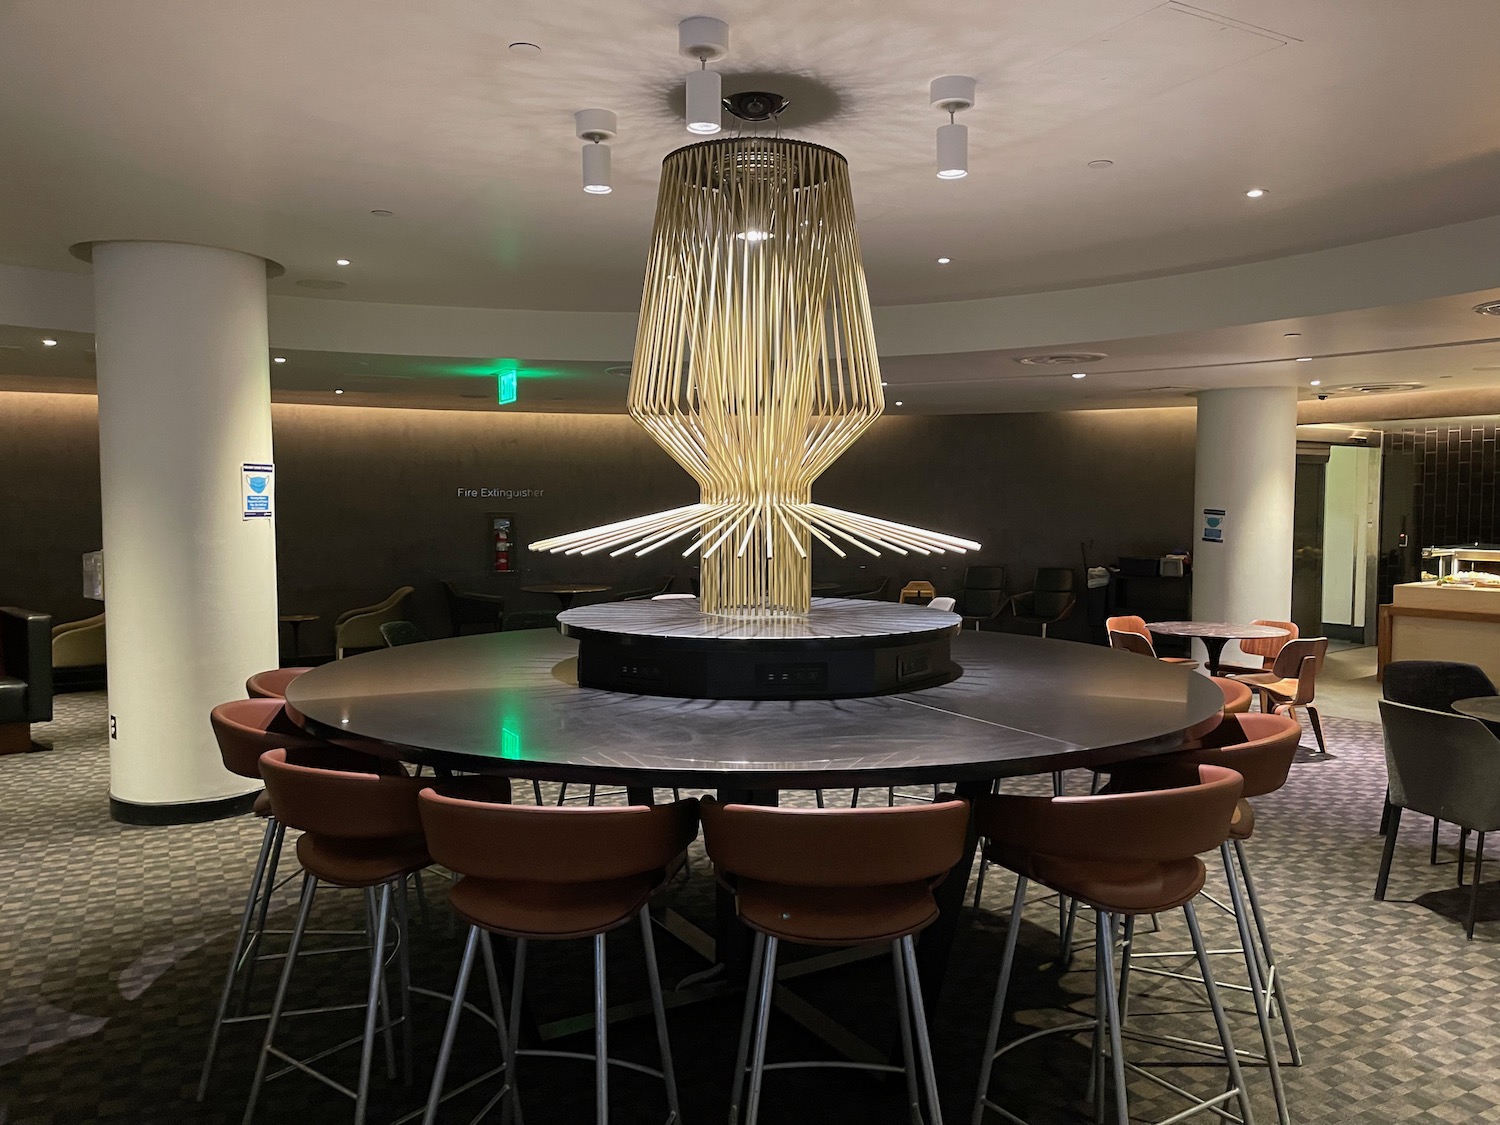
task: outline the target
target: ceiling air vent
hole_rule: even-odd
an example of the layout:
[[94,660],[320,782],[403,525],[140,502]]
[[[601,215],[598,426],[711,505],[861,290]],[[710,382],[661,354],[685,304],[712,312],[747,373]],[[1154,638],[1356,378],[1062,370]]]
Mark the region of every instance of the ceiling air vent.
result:
[[1079,353],[1059,353],[1043,354],[1015,357],[1015,362],[1029,366],[1060,366],[1077,367],[1108,358],[1102,353]]
[[1375,383],[1352,384],[1332,387],[1325,387],[1320,390],[1323,395],[1362,395],[1414,391],[1423,389],[1424,384],[1413,382],[1383,382]]
[[1473,312],[1483,315],[1496,316],[1500,316],[1500,300],[1494,300],[1478,304],[1473,307]]

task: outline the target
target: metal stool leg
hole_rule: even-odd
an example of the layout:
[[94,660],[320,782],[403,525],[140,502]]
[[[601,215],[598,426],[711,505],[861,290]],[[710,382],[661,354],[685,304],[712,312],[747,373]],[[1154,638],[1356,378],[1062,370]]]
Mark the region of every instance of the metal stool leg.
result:
[[903,1061],[907,1086],[908,1114],[913,1125],[921,1125],[922,1119],[919,1080],[913,1042],[908,986],[899,942],[893,942],[891,948],[897,997],[897,1009]]
[[746,1119],[746,1125],[757,1125],[764,1071],[765,1054],[771,1005],[775,986],[775,974],[778,944],[778,938],[767,936],[765,940],[758,994],[756,998],[756,1023],[752,1053]]
[[1251,915],[1258,934],[1265,979],[1269,982],[1288,1045],[1291,1065],[1301,1067],[1302,1060],[1281,974],[1278,970],[1267,927],[1244,846],[1242,841],[1234,841],[1234,848],[1248,901]]
[[1228,1069],[1231,1087],[1235,1090],[1240,1110],[1242,1125],[1254,1125],[1253,1112],[1234,1047],[1227,1019],[1213,978],[1209,959],[1192,902],[1187,902],[1182,908],[1189,927],[1200,972],[1209,1000]]
[[264,1084],[267,1065],[276,1030],[279,1022],[299,946],[304,933],[317,887],[317,878],[309,873],[304,876],[298,915],[290,940],[282,972],[269,1016],[266,1030],[242,1121],[243,1125],[251,1125],[260,1092]]
[[463,1007],[476,950],[480,937],[479,927],[470,925],[454,988],[453,997],[438,1054],[422,1125],[435,1125],[445,1079]]
[[413,1038],[411,1000],[411,981],[409,953],[411,941],[410,917],[404,880],[400,882],[401,892],[396,898],[398,937],[397,955],[400,1004],[402,1067],[402,1082],[409,1087],[414,1082]]
[[389,1005],[385,993],[384,961],[386,931],[389,921],[392,893],[391,884],[387,883],[380,888],[374,929],[369,988],[367,999],[360,1066],[356,1094],[354,1125],[364,1125],[368,1106],[368,1093],[370,1074],[372,1067],[378,1013],[383,1010],[387,1014],[386,1045],[391,1072],[394,1072],[394,1050],[389,1027]]
[[240,1014],[244,1014],[248,1009],[256,969],[270,905],[276,885],[276,879],[287,826],[277,821],[271,852],[262,884],[262,893],[256,919],[244,957],[244,981],[241,991]]
[[504,1046],[506,1077],[512,1084],[512,1096],[505,1100],[502,1110],[502,1125],[520,1121],[520,1108],[514,1080],[523,1002],[527,943],[526,939],[517,939],[513,967],[511,1001],[508,1030]]
[[675,1125],[681,1118],[678,1094],[658,965],[654,943],[654,937],[648,904],[640,913],[647,971],[659,1048],[659,1052],[669,1112],[668,1125]]
[[943,1125],[935,1072],[933,1064],[923,997],[915,956],[915,945],[913,937],[909,934],[901,939],[900,943],[906,967],[906,981],[912,1009],[912,1021],[927,1099],[929,1125]]
[[1279,1125],[1291,1125],[1284,1088],[1280,1073],[1277,1045],[1268,1014],[1268,991],[1262,977],[1260,961],[1251,927],[1250,913],[1241,890],[1228,840],[1220,845],[1220,851],[1247,971],[1253,1003],[1263,1043],[1272,1091],[1277,1110]]
[[520,1110],[513,1070],[514,1063],[506,1012],[502,998],[493,946],[493,936],[486,932],[481,936],[480,947],[485,969],[487,987],[502,1059],[505,1067],[503,1084],[499,1097],[506,1101],[507,1106],[513,1105],[517,1121],[520,1121]]
[[606,986],[606,947],[604,934],[596,934],[593,940],[595,996],[595,1061],[596,1077],[595,1104],[597,1125],[608,1125],[608,1073],[607,1032],[608,1020]]
[[747,978],[748,984],[737,1050],[729,1116],[729,1125],[737,1125],[744,1091],[748,1058],[755,1025],[754,1021],[759,993],[758,984],[763,961],[766,936],[756,931],[753,941],[751,963]]
[[1028,879],[1018,875],[1004,947],[988,1031],[982,1056],[977,1095],[971,1118],[971,1125],[981,1125],[985,1109],[998,1038],[1003,1019],[1004,1009],[1025,902]]
[[385,1013],[383,1034],[388,1078],[394,1079],[396,1075],[396,1060],[393,1031],[391,1027],[389,998],[384,970],[383,955],[384,929],[380,927],[379,939],[380,945],[377,951],[377,925],[379,893],[372,887],[366,890],[367,924],[370,944],[372,972],[377,972],[373,979],[378,985],[378,1013]]
[[[1101,970],[1100,979],[1103,991],[1095,1000],[1103,1015],[1108,1037],[1112,1068],[1115,1108],[1117,1125],[1129,1125],[1129,1116],[1121,1031],[1120,1003],[1116,990],[1113,962],[1114,930],[1113,916],[1107,911],[1096,911],[1096,953]],[[1100,1106],[1103,1101],[1101,1092]]]
[[267,818],[262,841],[236,939],[226,972],[220,1000],[209,1036],[209,1040],[196,1097],[200,1103],[205,1099],[220,1036],[230,1003],[238,973],[242,953],[247,947],[253,917],[260,898],[277,825],[274,819]]

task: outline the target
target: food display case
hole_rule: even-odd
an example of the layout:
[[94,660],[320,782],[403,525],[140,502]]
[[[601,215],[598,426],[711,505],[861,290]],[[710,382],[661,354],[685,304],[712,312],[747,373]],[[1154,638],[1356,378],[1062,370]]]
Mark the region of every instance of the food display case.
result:
[[1492,679],[1500,680],[1500,544],[1473,544],[1423,548],[1423,581],[1395,585],[1391,604],[1380,606],[1379,667],[1393,660],[1438,660],[1470,663],[1481,667]]

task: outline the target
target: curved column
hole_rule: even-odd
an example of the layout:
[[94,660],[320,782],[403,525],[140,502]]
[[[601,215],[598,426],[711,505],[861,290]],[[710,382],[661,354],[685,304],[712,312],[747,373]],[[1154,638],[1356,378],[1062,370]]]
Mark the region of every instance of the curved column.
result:
[[[1291,607],[1296,450],[1297,394],[1295,386],[1224,389],[1197,395],[1193,616],[1195,620],[1244,623],[1259,619],[1289,620]],[[1205,509],[1223,510],[1221,541],[1205,541]],[[1233,642],[1224,651],[1227,662],[1243,659]]]
[[93,249],[110,720],[111,814],[127,823],[176,823],[208,819],[246,809],[259,784],[224,771],[207,716],[214,704],[243,696],[246,676],[279,664],[274,518],[244,518],[242,464],[272,462],[265,261],[236,251],[175,243],[104,242]]

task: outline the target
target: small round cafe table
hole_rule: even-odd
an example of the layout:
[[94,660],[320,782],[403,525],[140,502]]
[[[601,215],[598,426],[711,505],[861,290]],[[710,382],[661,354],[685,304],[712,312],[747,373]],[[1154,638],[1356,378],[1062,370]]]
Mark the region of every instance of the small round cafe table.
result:
[[1178,621],[1148,622],[1147,627],[1151,632],[1161,635],[1183,637],[1201,640],[1207,652],[1207,669],[1210,676],[1219,675],[1222,652],[1229,640],[1266,639],[1289,636],[1288,631],[1279,627],[1250,624],[1240,624],[1220,622]]
[[588,583],[550,583],[529,585],[520,588],[526,592],[552,594],[558,598],[564,611],[570,608],[576,595],[608,592],[611,587],[607,585]]

